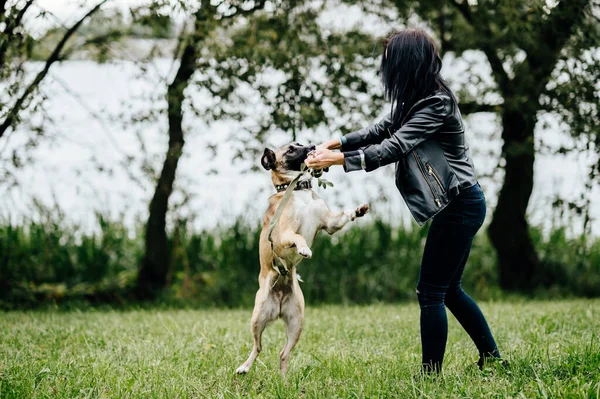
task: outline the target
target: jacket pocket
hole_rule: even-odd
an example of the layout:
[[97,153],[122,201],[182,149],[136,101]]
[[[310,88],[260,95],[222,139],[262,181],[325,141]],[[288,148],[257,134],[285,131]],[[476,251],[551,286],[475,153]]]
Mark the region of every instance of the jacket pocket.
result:
[[[439,207],[441,207],[441,202],[429,178],[427,177],[428,173],[427,171],[428,169],[426,165],[429,165],[423,163],[420,158],[414,150],[412,153],[418,167],[424,179],[432,193],[434,200],[435,204]],[[441,182],[439,182],[439,183],[441,187]]]

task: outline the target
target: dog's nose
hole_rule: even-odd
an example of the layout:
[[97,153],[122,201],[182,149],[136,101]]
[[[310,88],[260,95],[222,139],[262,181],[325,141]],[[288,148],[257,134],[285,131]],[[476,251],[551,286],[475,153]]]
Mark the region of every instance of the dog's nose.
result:
[[314,151],[316,148],[316,146],[314,145],[310,145],[308,148],[309,151]]

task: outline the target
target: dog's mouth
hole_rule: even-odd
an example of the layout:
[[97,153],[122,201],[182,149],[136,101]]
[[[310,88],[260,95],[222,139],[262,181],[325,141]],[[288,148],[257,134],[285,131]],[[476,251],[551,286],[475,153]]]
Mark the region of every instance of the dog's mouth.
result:
[[290,145],[288,149],[284,155],[283,162],[285,169],[291,171],[301,171],[305,160],[307,159],[310,152],[315,150],[315,145],[308,146],[304,146],[296,143]]

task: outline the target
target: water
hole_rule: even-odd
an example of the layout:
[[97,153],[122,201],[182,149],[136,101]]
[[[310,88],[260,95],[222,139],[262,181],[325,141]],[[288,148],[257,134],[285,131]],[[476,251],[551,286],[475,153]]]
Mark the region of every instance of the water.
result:
[[[165,114],[154,121],[126,126],[112,118],[120,114],[129,115],[149,107],[166,108],[164,97],[165,85],[159,82],[158,76],[167,77],[174,70],[169,60],[156,60],[141,80],[133,77],[139,73],[138,67],[126,61],[101,65],[88,61],[70,61],[54,66],[41,91],[50,97],[46,107],[56,123],[48,126],[47,135],[38,147],[29,152],[33,160],[15,172],[18,187],[0,186],[0,217],[16,220],[32,215],[32,199],[36,198],[48,206],[58,205],[65,213],[67,221],[79,224],[88,230],[95,229],[95,211],[122,219],[130,226],[145,218],[154,187],[151,180],[141,172],[140,163],[145,159],[156,171],[160,170],[168,139]],[[186,144],[178,172],[177,184],[180,189],[172,198],[172,203],[182,203],[182,190],[190,195],[189,201],[178,208],[176,213],[189,218],[198,229],[231,224],[238,216],[251,223],[258,223],[267,205],[267,197],[273,192],[268,171],[247,172],[252,164],[260,165],[259,158],[248,161],[231,161],[240,142],[225,140],[240,131],[240,123],[222,120],[209,125],[188,113],[185,120]],[[369,202],[374,214],[393,223],[416,226],[394,185],[392,165],[371,173],[357,172],[346,174],[336,167],[325,177],[336,185],[333,189],[316,189],[334,210]],[[535,185],[529,209],[531,223],[548,227],[553,223],[551,203],[557,195],[568,200],[577,199],[583,191],[590,158],[575,154],[564,156],[551,155],[546,152],[537,156],[535,167]],[[498,164],[501,144],[498,120],[494,114],[477,114],[466,118],[467,138],[471,146],[475,164],[490,207],[494,207],[502,173],[490,177]],[[466,68],[479,73],[487,85],[491,84],[487,65],[478,53],[467,53],[462,59],[446,58],[444,73],[456,88],[466,83]],[[550,127],[538,126],[536,145],[556,148],[570,141],[557,121],[547,116],[541,116]],[[4,166],[13,149],[20,149],[32,133],[21,129],[0,139],[0,157]],[[298,141],[317,143],[332,136],[325,126],[314,132],[300,132]],[[593,235],[600,233],[600,201],[595,201],[591,208]],[[283,144],[289,137],[280,133],[269,139],[271,147]],[[581,232],[581,221],[564,219],[562,223],[571,223],[571,234]],[[210,104],[208,97],[196,92],[192,96],[195,104]],[[218,145],[217,155],[213,158],[207,144]],[[121,162],[129,155],[134,163],[126,167]],[[261,107],[254,105],[248,115],[261,112]],[[592,198],[599,198],[600,190],[595,186]],[[135,132],[140,135],[145,148],[143,152]],[[374,121],[364,120],[365,126]]]

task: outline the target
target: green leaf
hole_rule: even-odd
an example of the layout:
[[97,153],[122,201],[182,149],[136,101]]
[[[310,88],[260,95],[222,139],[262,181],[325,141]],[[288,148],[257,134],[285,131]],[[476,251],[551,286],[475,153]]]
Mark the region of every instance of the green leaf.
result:
[[325,189],[328,187],[326,186],[332,187],[334,186],[333,183],[332,183],[327,180],[323,178],[317,178],[318,184],[319,187],[323,187]]

